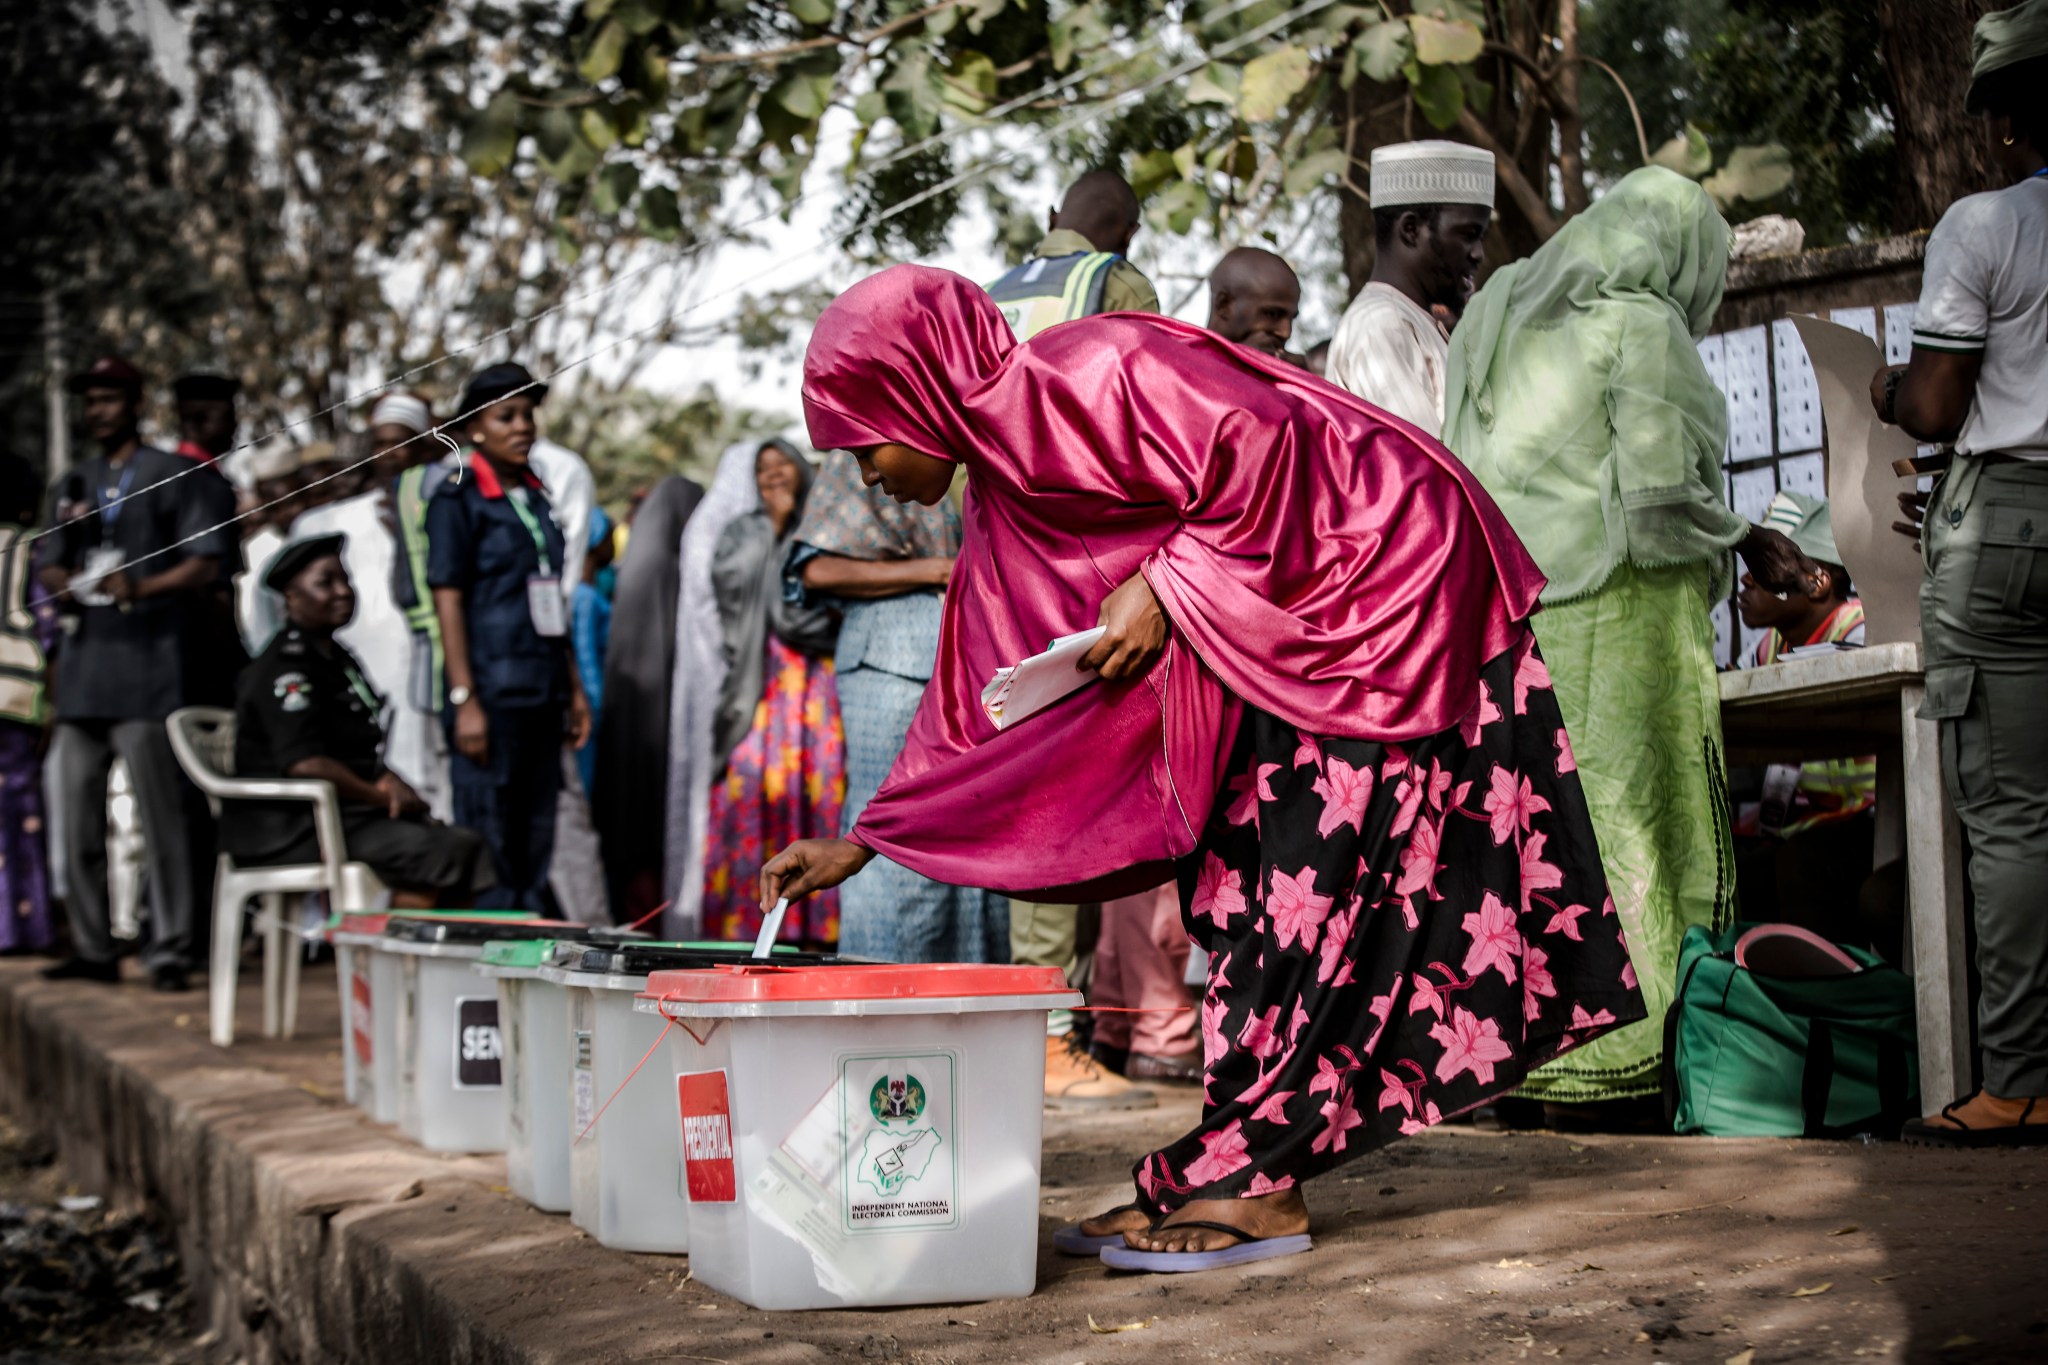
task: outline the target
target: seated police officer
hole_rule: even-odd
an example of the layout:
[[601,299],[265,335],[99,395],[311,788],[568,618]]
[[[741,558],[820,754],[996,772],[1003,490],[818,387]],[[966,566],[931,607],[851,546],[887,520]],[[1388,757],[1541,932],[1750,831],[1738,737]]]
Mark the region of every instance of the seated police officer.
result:
[[[369,686],[356,659],[333,637],[354,615],[355,595],[340,557],[343,536],[327,534],[288,544],[265,571],[265,585],[284,596],[287,624],[242,674],[237,695],[236,767],[238,777],[318,779],[332,783],[340,800],[349,859],[367,864],[393,890],[394,904],[405,908],[489,904],[496,882],[486,842],[472,830],[438,824],[429,817],[423,800],[381,761],[383,699]],[[223,847],[244,865],[308,863],[320,859],[310,807],[306,802],[237,801],[223,822]]]

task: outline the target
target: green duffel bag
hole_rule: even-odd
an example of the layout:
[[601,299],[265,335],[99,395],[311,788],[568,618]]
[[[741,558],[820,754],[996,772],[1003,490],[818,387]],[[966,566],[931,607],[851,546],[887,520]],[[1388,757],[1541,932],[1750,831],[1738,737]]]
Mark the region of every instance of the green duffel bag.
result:
[[1667,1117],[1676,1133],[1718,1136],[1896,1137],[1902,1122],[1919,1113],[1914,993],[1911,978],[1865,950],[1835,945],[1797,926],[1750,923],[1717,934],[1696,925],[1683,938],[1678,969],[1678,991],[1665,1021],[1664,1086]]

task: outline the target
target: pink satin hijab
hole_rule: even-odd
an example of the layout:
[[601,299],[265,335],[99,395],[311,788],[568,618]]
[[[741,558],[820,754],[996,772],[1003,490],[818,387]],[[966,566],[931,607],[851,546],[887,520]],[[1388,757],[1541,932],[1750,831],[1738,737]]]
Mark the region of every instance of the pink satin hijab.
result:
[[[1174,319],[1115,313],[1055,326],[1020,346],[983,290],[950,272],[904,264],[857,283],[823,312],[807,350],[803,396],[812,443],[822,450],[899,443],[970,468],[963,543],[946,601],[936,668],[894,770],[853,830],[853,839],[943,883],[1087,900],[1156,885],[1197,842],[1216,797],[1243,703],[1261,708],[1314,735],[1398,741],[1451,728],[1477,707],[1480,667],[1518,641],[1545,581],[1492,501],[1449,451],[1414,428],[1304,371]],[[1103,598],[1141,571],[1174,625],[1167,652],[1143,679],[1091,686],[1001,733],[980,709],[980,690],[993,672],[1096,622]]]

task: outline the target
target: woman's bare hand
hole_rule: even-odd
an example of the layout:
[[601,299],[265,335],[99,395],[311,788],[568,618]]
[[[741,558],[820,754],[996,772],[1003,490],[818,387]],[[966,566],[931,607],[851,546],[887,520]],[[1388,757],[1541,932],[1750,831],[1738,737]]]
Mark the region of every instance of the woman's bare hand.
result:
[[1891,529],[1912,541],[1916,549],[1919,547],[1924,525],[1926,510],[1932,491],[1917,490],[1897,494],[1897,501],[1904,519],[1891,522]]
[[581,749],[589,740],[592,731],[593,719],[586,694],[580,685],[573,690],[570,705],[565,715],[565,744],[572,749]]
[[801,840],[788,846],[763,866],[760,879],[761,907],[764,913],[770,911],[779,899],[797,900],[806,895],[839,885],[859,871],[874,857],[873,851],[845,838]]
[[401,778],[387,769],[378,778],[374,785],[386,802],[388,816],[392,819],[428,814],[428,804]]
[[453,730],[455,748],[473,763],[480,765],[488,763],[488,722],[486,714],[480,703],[473,697],[457,708]]
[[1143,675],[1163,652],[1168,636],[1168,621],[1157,599],[1141,574],[1134,574],[1104,599],[1098,619],[1105,632],[1081,659],[1080,668],[1097,670],[1103,679],[1113,681]]

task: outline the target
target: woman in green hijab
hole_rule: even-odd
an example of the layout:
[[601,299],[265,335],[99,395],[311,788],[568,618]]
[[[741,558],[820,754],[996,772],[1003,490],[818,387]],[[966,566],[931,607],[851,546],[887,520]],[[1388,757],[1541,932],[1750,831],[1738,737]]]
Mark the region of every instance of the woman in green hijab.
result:
[[1530,257],[1499,269],[1470,303],[1450,344],[1444,440],[1490,491],[1550,581],[1533,622],[1567,726],[1559,741],[1559,765],[1577,765],[1650,1018],[1604,1036],[1532,1073],[1523,1093],[1552,1102],[1624,1100],[1658,1093],[1662,1017],[1674,992],[1678,944],[1691,924],[1722,926],[1732,917],[1734,880],[1709,609],[1730,589],[1733,550],[1761,584],[1789,588],[1801,571],[1801,555],[1781,534],[1751,525],[1724,502],[1721,462],[1727,434],[1726,406],[1696,352],[1722,297],[1731,230],[1696,183],[1660,167],[1635,171]]

